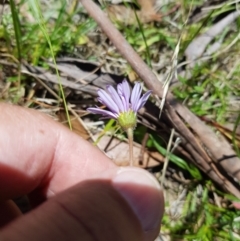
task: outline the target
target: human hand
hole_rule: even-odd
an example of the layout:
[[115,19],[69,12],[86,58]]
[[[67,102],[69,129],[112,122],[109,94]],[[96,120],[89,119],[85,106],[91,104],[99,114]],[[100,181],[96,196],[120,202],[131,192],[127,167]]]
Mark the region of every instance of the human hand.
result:
[[[143,170],[131,167],[118,167],[100,151],[89,143],[59,124],[39,112],[5,104],[0,104],[0,237],[1,241],[52,240],[65,241],[72,241],[76,240],[89,241],[97,240],[102,241],[122,240],[127,241],[154,240],[158,233],[163,212],[164,201],[162,193],[157,182],[150,174]],[[22,215],[14,203],[9,199],[21,196],[29,193],[29,199],[37,206],[26,215]]]

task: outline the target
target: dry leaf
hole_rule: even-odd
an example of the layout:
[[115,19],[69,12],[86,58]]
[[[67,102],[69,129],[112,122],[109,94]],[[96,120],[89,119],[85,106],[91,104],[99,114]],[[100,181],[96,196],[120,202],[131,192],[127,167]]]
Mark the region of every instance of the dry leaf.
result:
[[153,21],[160,21],[161,19],[161,15],[156,12],[155,7],[156,0],[137,0],[138,4],[139,4],[141,8],[140,12],[136,10],[134,13],[134,10],[123,5],[110,5],[107,9],[108,15],[111,20],[114,21],[122,22],[126,24],[133,24],[137,23],[135,13],[136,13],[139,19],[142,23],[145,23]]
[[[125,166],[129,165],[129,148],[128,143],[125,142],[118,139],[114,137],[106,136],[106,135],[102,137],[101,137],[99,142],[97,144],[100,149],[105,152],[107,156],[113,160],[116,164],[117,165],[121,166]],[[149,152],[145,151],[143,157],[141,158],[141,145],[135,143],[133,149],[133,153],[134,165],[140,167],[144,168],[148,167],[153,167],[159,165],[160,162],[163,162],[164,158],[163,156],[156,152]],[[95,141],[98,137],[98,135],[95,135],[94,137]],[[142,158],[142,163],[140,163],[140,158],[141,160]]]
[[[77,134],[81,136],[83,138],[87,140],[90,138],[90,137],[87,131],[84,127],[75,116],[71,115],[69,115],[72,127],[72,131]],[[64,110],[62,110],[58,112],[58,117],[60,122],[66,126],[69,127],[67,120],[66,114]]]

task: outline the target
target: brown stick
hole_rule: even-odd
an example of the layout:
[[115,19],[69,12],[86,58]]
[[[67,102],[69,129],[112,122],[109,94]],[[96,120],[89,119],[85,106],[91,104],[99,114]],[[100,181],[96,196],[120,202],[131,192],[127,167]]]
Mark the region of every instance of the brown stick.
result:
[[[227,173],[231,176],[233,176],[240,181],[240,161],[236,156],[229,143],[225,139],[217,137],[214,132],[190,111],[184,106],[177,102],[177,101],[169,91],[167,98],[167,102],[169,103],[167,107],[172,109],[169,113],[170,119],[176,119],[177,112],[185,122],[189,124],[194,131],[199,137],[202,143],[207,147],[213,158],[216,164],[220,164]],[[113,43],[118,50],[129,63],[139,76],[146,84],[148,88],[152,90],[158,96],[162,99],[163,93],[163,88],[162,84],[139,56],[124,38],[122,35],[114,26],[106,16],[104,12],[91,0],[79,0],[92,18],[93,17],[98,24]],[[181,126],[176,126],[181,133],[185,133],[189,137],[190,132],[183,122],[181,122]],[[240,192],[231,184],[227,185],[229,191],[240,198]],[[192,148],[200,154],[206,156],[206,153],[198,149],[198,144],[194,138],[194,142],[191,144]],[[209,175],[211,178],[221,184],[223,180],[217,179]],[[232,187],[229,190],[229,185]]]

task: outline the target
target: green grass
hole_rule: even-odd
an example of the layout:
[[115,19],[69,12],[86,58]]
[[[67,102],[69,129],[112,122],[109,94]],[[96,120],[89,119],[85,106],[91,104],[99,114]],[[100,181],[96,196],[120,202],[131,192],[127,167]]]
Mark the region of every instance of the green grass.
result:
[[[164,217],[163,224],[164,222],[163,228],[164,232],[169,232],[174,240],[215,240],[240,240],[239,231],[240,226],[239,219],[240,212],[238,211],[225,209],[225,208],[218,207],[211,202],[212,198],[211,193],[208,189],[212,189],[212,185],[210,182],[206,182],[204,186],[199,185],[196,187],[201,187],[202,190],[200,191],[196,188],[189,189],[188,194],[185,200],[180,216],[172,217],[170,213]],[[166,208],[168,209],[168,205]]]
[[[75,4],[72,8],[68,8],[67,2],[61,1],[58,7],[43,9],[39,10],[34,0],[28,13],[36,17],[39,21],[28,21],[20,12],[23,2],[16,7],[11,0],[11,13],[4,15],[0,25],[1,51],[8,60],[18,65],[18,61],[23,60],[34,65],[47,67],[46,59],[62,56],[79,56],[88,60],[98,60],[102,57],[102,53],[106,53],[105,58],[110,57],[118,61],[122,57],[110,48],[113,46],[105,41],[95,22],[85,14],[83,10]],[[180,76],[178,85],[171,89],[175,96],[197,115],[207,117],[221,124],[230,123],[236,127],[232,134],[235,149],[239,156],[239,147],[235,141],[236,129],[240,121],[239,101],[240,89],[239,69],[240,69],[239,55],[240,43],[238,42],[230,47],[228,51],[224,51],[237,36],[240,29],[240,19],[234,28],[229,28],[215,39],[223,39],[221,48],[211,56],[209,61],[195,66],[191,71],[192,77],[188,79]],[[183,188],[187,189],[182,208],[176,216],[172,215],[170,211],[172,203],[166,203],[166,213],[163,220],[162,232],[171,236],[172,240],[240,240],[238,233],[240,233],[240,212],[228,207],[229,202],[235,198],[230,195],[220,192],[203,173],[180,156],[169,154],[170,165],[184,173],[191,182]],[[219,8],[208,13],[201,21],[188,25],[184,24],[192,8],[197,5],[201,7],[202,1],[183,1],[179,11],[165,18],[159,23],[142,23],[139,18],[136,25],[125,26],[122,22],[115,23],[125,36],[127,40],[152,69],[159,74],[161,80],[166,77],[167,67],[171,67],[171,59],[179,39],[182,34],[178,60],[182,59],[185,50],[190,41],[203,32],[214,23],[215,18],[231,10],[234,6],[226,4]],[[8,93],[2,97],[2,100],[24,105],[27,93],[35,80],[29,77],[21,75],[19,71],[7,71],[4,65],[0,65],[2,70],[6,72],[9,85]],[[152,133],[146,147],[154,149],[163,155],[167,154],[167,144],[157,133]],[[140,143],[146,130],[143,126],[139,125],[135,132],[135,139]],[[215,193],[226,201],[226,208],[218,207],[214,198]],[[126,74],[130,73],[131,67],[124,63],[120,67],[122,73]],[[114,122],[107,122],[104,131],[114,131]],[[60,82],[59,95],[65,100],[64,93]],[[111,64],[113,68],[118,68],[114,61]],[[170,7],[166,6],[162,11],[168,11]],[[37,106],[33,104],[33,109]]]

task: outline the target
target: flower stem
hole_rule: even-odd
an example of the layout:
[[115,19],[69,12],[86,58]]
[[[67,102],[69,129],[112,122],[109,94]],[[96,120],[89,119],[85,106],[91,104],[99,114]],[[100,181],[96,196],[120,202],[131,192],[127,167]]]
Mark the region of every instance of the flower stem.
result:
[[133,128],[128,128],[127,130],[127,134],[129,142],[129,165],[132,166],[133,166],[134,162],[133,164]]

